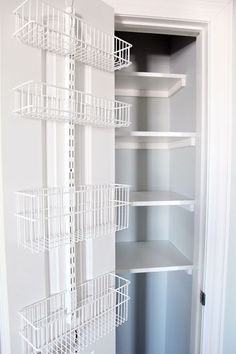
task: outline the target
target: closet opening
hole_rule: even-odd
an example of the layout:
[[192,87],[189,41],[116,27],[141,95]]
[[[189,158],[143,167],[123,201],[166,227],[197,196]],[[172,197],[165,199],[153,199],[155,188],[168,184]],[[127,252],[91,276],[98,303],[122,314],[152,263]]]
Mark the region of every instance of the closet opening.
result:
[[115,85],[116,99],[132,104],[131,115],[132,124],[128,127],[116,131],[116,183],[125,183],[131,186],[130,228],[118,233],[116,239],[116,272],[131,280],[129,319],[125,325],[117,330],[117,354],[186,354],[193,353],[191,348],[195,347],[196,319],[199,313],[197,280],[199,275],[197,271],[199,246],[199,203],[198,196],[200,177],[199,159],[201,159],[201,126],[197,113],[197,36],[186,36],[152,33],[145,33],[139,32],[120,31],[116,34],[134,45],[131,50],[132,65],[121,72],[116,72]]

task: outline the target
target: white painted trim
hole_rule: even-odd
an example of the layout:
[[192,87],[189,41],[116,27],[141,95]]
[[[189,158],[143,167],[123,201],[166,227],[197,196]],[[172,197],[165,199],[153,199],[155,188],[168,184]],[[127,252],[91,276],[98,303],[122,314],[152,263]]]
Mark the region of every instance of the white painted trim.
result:
[[[173,19],[171,20],[158,18],[158,24],[157,22],[157,18],[150,16],[146,17],[140,16],[135,16],[121,15],[117,14],[115,23],[116,27],[116,30],[124,30],[132,32],[156,33],[162,34],[177,35],[183,35],[190,36],[194,35],[196,36],[200,33],[202,29],[202,25],[195,23],[191,22],[191,28],[187,28],[186,23],[181,24],[178,20],[178,28],[176,28],[176,24],[173,23]],[[135,18],[135,23],[134,21]]]
[[[206,253],[205,276],[204,283],[207,296],[207,305],[204,310],[202,334],[202,353],[207,354],[222,354],[223,350],[223,332],[227,266],[229,234],[230,197],[231,177],[231,153],[232,143],[231,139],[232,119],[232,9],[232,2],[219,13],[209,25],[209,76],[208,135],[208,161],[207,216],[206,230],[207,236]],[[223,52],[225,55],[218,55]]]
[[[151,18],[158,18],[168,25],[168,20],[176,19],[179,23],[179,27],[183,26],[184,28],[187,23],[196,23],[201,26],[202,22],[209,23],[232,1],[230,0],[221,0],[217,1],[205,0],[200,1],[198,0],[149,0],[145,2],[142,0],[102,0],[114,8],[116,15],[124,14],[127,16],[134,16],[148,19]],[[163,27],[166,27],[165,23]]]
[[[206,190],[207,188],[206,181],[207,140],[207,91],[207,84],[208,80],[207,69],[208,58],[207,53],[207,37],[208,39],[207,27],[197,36],[196,47],[196,64],[199,80],[197,80],[196,90],[197,94],[196,99],[196,116],[197,120],[196,129],[197,133],[196,144],[196,176],[199,176],[196,180],[196,188],[195,193],[196,197],[195,214],[195,223],[194,227],[195,231],[194,238],[194,264],[199,266],[195,266],[193,273],[192,306],[192,311],[191,342],[190,353],[201,354],[201,342],[200,342],[202,322],[202,307],[199,300],[199,295],[200,289],[203,289],[203,274],[205,250],[205,230],[206,208]],[[198,271],[200,266],[202,270]]]

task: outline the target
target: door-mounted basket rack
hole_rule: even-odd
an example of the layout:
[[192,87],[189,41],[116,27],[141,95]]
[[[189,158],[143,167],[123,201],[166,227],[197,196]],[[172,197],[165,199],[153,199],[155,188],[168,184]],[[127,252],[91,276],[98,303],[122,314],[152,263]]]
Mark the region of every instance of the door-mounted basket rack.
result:
[[129,300],[128,291],[129,281],[111,273],[108,273],[82,284],[72,291],[64,291],[26,307],[19,313],[21,324],[20,334],[28,348],[28,352],[44,354],[64,354],[79,353],[89,345],[95,342],[109,333],[116,328],[128,320],[128,304]]
[[30,190],[17,192],[17,213],[16,211],[17,223],[18,243],[25,248],[37,253],[63,245],[110,235],[117,231],[123,230],[128,227],[129,219],[129,186],[117,184],[113,185],[80,185],[76,187],[52,188]]
[[117,37],[99,30],[76,15],[66,12],[51,5],[41,0],[26,0],[14,11],[15,19],[15,29],[14,36],[20,41],[27,45],[45,50],[63,56],[69,56],[74,59],[89,65],[109,72],[126,67],[130,65],[130,49],[132,45],[125,41]]
[[130,125],[130,104],[125,103],[115,100],[111,100],[99,97],[76,90],[69,89],[41,82],[28,81],[14,88],[15,96],[15,108],[14,113],[21,117],[42,120],[51,120],[61,122],[68,122],[83,125],[93,125],[103,127],[126,127]]
[[[47,188],[17,192],[17,210],[16,214],[19,244],[33,252],[43,252],[62,245],[72,245],[76,242],[112,235],[116,231],[127,229],[129,220],[129,186],[114,184],[105,185],[80,185],[75,187]],[[128,320],[128,291],[129,281],[113,274],[108,273],[77,286],[74,278],[69,289],[26,307],[20,313],[21,327],[20,332],[24,345],[24,352],[38,354],[73,354],[81,352],[89,345],[100,339]],[[130,44],[110,34],[99,30],[74,14],[59,9],[41,0],[26,0],[14,11],[15,19],[15,38],[26,45],[90,65],[101,70],[111,72],[130,66]],[[43,120],[48,120],[106,127],[127,127],[130,123],[130,105],[119,101],[104,99],[79,91],[55,86],[42,82],[30,81],[15,88],[16,102],[15,112],[21,117]]]

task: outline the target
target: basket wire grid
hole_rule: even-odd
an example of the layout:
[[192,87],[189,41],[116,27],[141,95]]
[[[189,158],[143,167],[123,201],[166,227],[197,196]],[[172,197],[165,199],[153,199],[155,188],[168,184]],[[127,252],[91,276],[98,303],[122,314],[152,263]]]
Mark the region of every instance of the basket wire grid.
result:
[[129,220],[129,186],[115,184],[117,185],[80,185],[74,188],[52,188],[17,192],[17,220],[18,244],[34,252],[42,252],[61,245],[68,244],[111,234],[127,228]]
[[14,11],[15,17],[15,29],[14,36],[22,42],[30,46],[46,50],[53,53],[64,56],[70,56],[79,61],[106,71],[113,71],[130,65],[130,52],[131,44],[112,35],[104,32],[84,21],[80,17],[70,14],[51,5],[41,0],[26,0]]
[[70,122],[85,125],[94,125],[104,127],[126,127],[130,125],[130,104],[125,103],[115,100],[110,100],[102,98],[76,90],[64,88],[42,82],[37,82],[29,81],[18,86],[14,89],[15,93],[15,104],[16,106],[14,112],[21,117],[42,120],[52,120],[62,122]]
[[[66,354],[79,353],[89,345],[100,339],[120,325],[127,321],[128,317],[128,303],[129,299],[128,292],[129,281],[111,273],[108,273],[80,285],[73,291],[65,291],[52,296],[25,308],[19,313],[21,324],[20,334],[24,341],[27,348],[27,353],[54,354]],[[68,305],[68,297],[70,300]]]

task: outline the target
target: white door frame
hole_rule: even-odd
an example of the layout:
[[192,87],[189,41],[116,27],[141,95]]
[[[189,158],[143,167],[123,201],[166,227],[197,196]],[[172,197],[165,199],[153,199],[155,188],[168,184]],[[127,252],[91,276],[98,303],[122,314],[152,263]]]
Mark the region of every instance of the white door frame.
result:
[[[146,0],[104,0],[109,4],[113,5],[117,14],[144,16],[154,19],[173,26],[173,19],[178,20],[180,26],[182,21],[182,30],[188,31],[188,27],[200,26],[207,36],[208,64],[206,69],[208,79],[207,96],[208,134],[208,146],[207,150],[208,160],[207,166],[208,172],[207,177],[206,212],[207,210],[206,226],[207,242],[206,246],[205,285],[204,289],[207,295],[207,302],[204,312],[202,327],[202,343],[201,354],[222,354],[224,309],[227,255],[229,231],[230,191],[231,157],[232,98],[232,0],[207,1],[191,0]],[[4,244],[1,239],[1,254],[5,255]],[[7,299],[1,299],[2,304],[7,305]],[[0,279],[1,286],[5,284],[5,279]],[[9,329],[7,324],[4,330],[9,334]],[[0,201],[2,207],[4,206],[2,195]],[[4,231],[1,223],[1,232],[4,236]],[[10,351],[6,344],[6,353]],[[0,125],[0,133],[3,133]],[[8,341],[8,335],[4,338]],[[0,163],[0,174],[2,167]],[[4,258],[0,257],[2,263]]]
[[[201,45],[201,59],[198,55],[197,60],[203,63],[200,65],[201,79],[197,78],[197,86],[201,85],[202,95],[198,102],[198,113],[206,123],[202,130],[202,146],[205,151],[205,158],[201,159],[202,169],[201,179],[206,179],[203,187],[199,191],[204,210],[205,218],[199,215],[201,222],[199,228],[205,236],[205,240],[200,237],[200,243],[197,264],[200,275],[195,286],[196,297],[200,288],[204,290],[207,296],[206,305],[202,310],[197,298],[193,302],[194,306],[198,306],[195,329],[193,335],[197,339],[192,342],[191,354],[222,354],[223,344],[224,311],[229,231],[230,191],[231,169],[231,137],[232,115],[232,1],[217,9],[210,4],[195,4],[196,10],[194,14],[193,0],[185,4],[185,13],[192,5],[191,12],[196,18],[186,21],[176,12],[176,16],[170,17],[170,9],[159,7],[162,16],[137,16],[138,9],[134,10],[128,0],[124,6],[122,0],[120,5],[115,5],[117,28],[141,28],[147,31],[162,33],[189,35],[199,33],[200,37],[197,45]],[[209,6],[207,14],[210,18],[205,18],[204,7]],[[156,7],[164,2],[161,0],[157,0]],[[170,0],[164,5],[171,5]],[[205,164],[207,173],[203,172]],[[145,2],[146,10],[149,6]]]

